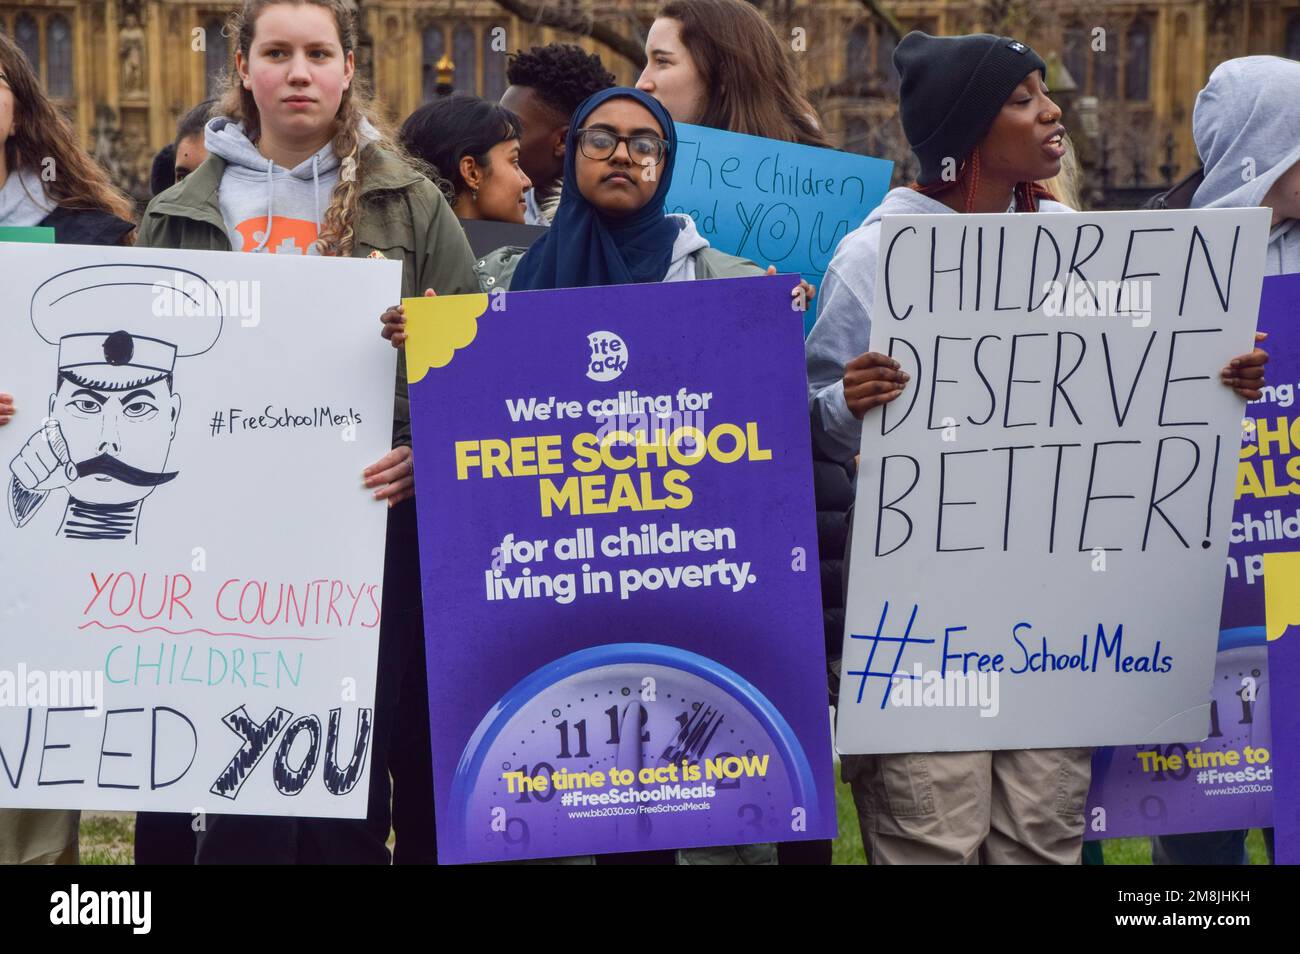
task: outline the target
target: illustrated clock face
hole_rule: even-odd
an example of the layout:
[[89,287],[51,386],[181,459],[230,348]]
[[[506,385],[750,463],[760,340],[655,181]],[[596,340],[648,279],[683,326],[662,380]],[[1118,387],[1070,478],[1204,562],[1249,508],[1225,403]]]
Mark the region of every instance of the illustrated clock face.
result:
[[[514,687],[487,716],[465,750],[453,786],[453,801],[466,831],[465,850],[472,860],[550,856],[706,844],[744,844],[789,838],[792,810],[816,811],[815,787],[802,748],[782,717],[754,687],[726,667],[691,652],[649,644],[620,644],[581,651],[543,668]],[[543,790],[511,790],[504,774],[512,772],[551,780]],[[600,772],[604,785],[569,785]],[[693,780],[683,772],[683,764],[699,771]],[[614,769],[622,773],[624,785],[609,777]]]
[[[1208,734],[1204,741],[1158,745],[1129,746],[1100,750],[1094,766],[1094,785],[1101,784],[1099,799],[1116,821],[1110,831],[1121,836],[1212,831],[1236,827],[1254,827],[1272,815],[1271,787],[1266,781],[1227,783],[1212,778],[1202,779],[1188,755],[1242,753],[1250,746],[1258,754],[1270,750],[1268,651],[1262,627],[1243,627],[1221,632],[1210,701]],[[1178,757],[1181,767],[1145,770],[1138,752],[1152,752],[1164,758]],[[1252,763],[1242,760],[1226,770],[1245,768]],[[1255,818],[1244,826],[1233,818]],[[1269,763],[1267,757],[1255,767]]]

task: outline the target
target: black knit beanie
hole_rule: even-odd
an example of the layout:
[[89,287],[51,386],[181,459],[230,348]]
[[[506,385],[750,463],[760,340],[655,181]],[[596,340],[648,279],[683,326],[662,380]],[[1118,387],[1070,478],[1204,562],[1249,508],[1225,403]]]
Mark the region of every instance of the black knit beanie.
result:
[[921,167],[918,182],[925,186],[940,180],[946,156],[957,162],[964,160],[985,135],[1013,90],[1035,69],[1046,75],[1046,64],[1032,48],[1012,38],[983,34],[936,38],[918,30],[905,35],[894,51],[893,61],[900,76],[900,115],[904,131]]

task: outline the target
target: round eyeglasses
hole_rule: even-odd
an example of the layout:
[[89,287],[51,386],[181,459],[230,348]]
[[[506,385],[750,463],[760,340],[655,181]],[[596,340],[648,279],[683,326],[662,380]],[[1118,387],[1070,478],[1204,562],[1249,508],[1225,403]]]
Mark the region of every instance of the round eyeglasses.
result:
[[624,143],[633,162],[639,165],[648,162],[657,165],[668,152],[668,141],[648,135],[621,136],[603,129],[595,128],[579,130],[577,137],[580,150],[585,157],[592,160],[605,160],[612,156],[620,143]]

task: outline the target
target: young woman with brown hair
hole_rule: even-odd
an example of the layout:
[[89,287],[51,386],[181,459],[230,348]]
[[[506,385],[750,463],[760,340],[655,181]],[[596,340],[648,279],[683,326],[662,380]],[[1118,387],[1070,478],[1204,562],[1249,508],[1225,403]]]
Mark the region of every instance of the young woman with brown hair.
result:
[[830,145],[806,96],[791,54],[765,18],[752,6],[739,0],[672,0],[659,10],[645,42],[647,62],[636,87],[655,96],[668,110],[676,123],[690,123],[783,141],[822,147]]
[[[205,134],[209,158],[180,183],[158,196],[146,211],[139,244],[160,247],[367,257],[375,253],[403,262],[402,296],[478,292],[470,247],[443,195],[382,131],[354,68],[357,33],[351,5],[343,0],[247,0],[236,20],[236,73]],[[433,860],[432,789],[410,431],[404,356],[398,362],[393,450],[363,472],[364,485],[390,508],[381,628],[369,818],[365,822],[238,816],[210,817],[198,840],[198,862],[388,862],[389,771],[396,779],[393,817],[399,836],[398,860]],[[402,743],[387,751],[395,724],[401,724]]]

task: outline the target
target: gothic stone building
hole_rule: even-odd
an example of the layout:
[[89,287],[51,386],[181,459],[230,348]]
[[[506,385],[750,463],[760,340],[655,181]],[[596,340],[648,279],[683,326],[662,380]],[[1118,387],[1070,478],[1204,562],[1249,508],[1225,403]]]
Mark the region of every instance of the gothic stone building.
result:
[[[1263,52],[1300,58],[1300,0],[1048,0],[1027,4],[962,0],[900,0],[883,3],[903,28],[948,34],[978,30],[1013,33],[1034,45],[1051,62],[1053,88],[1068,108],[1072,133],[1088,167],[1094,201],[1131,191],[1148,191],[1196,167],[1189,122],[1195,97],[1214,65],[1230,57]],[[148,166],[153,152],[172,138],[176,119],[194,104],[218,90],[231,61],[231,39],[223,28],[232,5],[208,0],[0,0],[0,29],[12,36],[32,61],[51,95],[73,120],[85,143],[127,189],[146,199]],[[639,67],[598,42],[507,14],[494,0],[359,0],[364,38],[358,61],[394,121],[449,86],[496,98],[505,89],[505,51],[563,39],[597,51],[622,83],[634,82]],[[890,63],[893,38],[857,0],[769,0],[759,5],[791,45],[824,122],[842,147],[897,159],[902,180],[912,171],[896,118],[896,79]],[[658,3],[641,0],[531,0],[533,6],[583,10],[624,36],[642,37]]]

